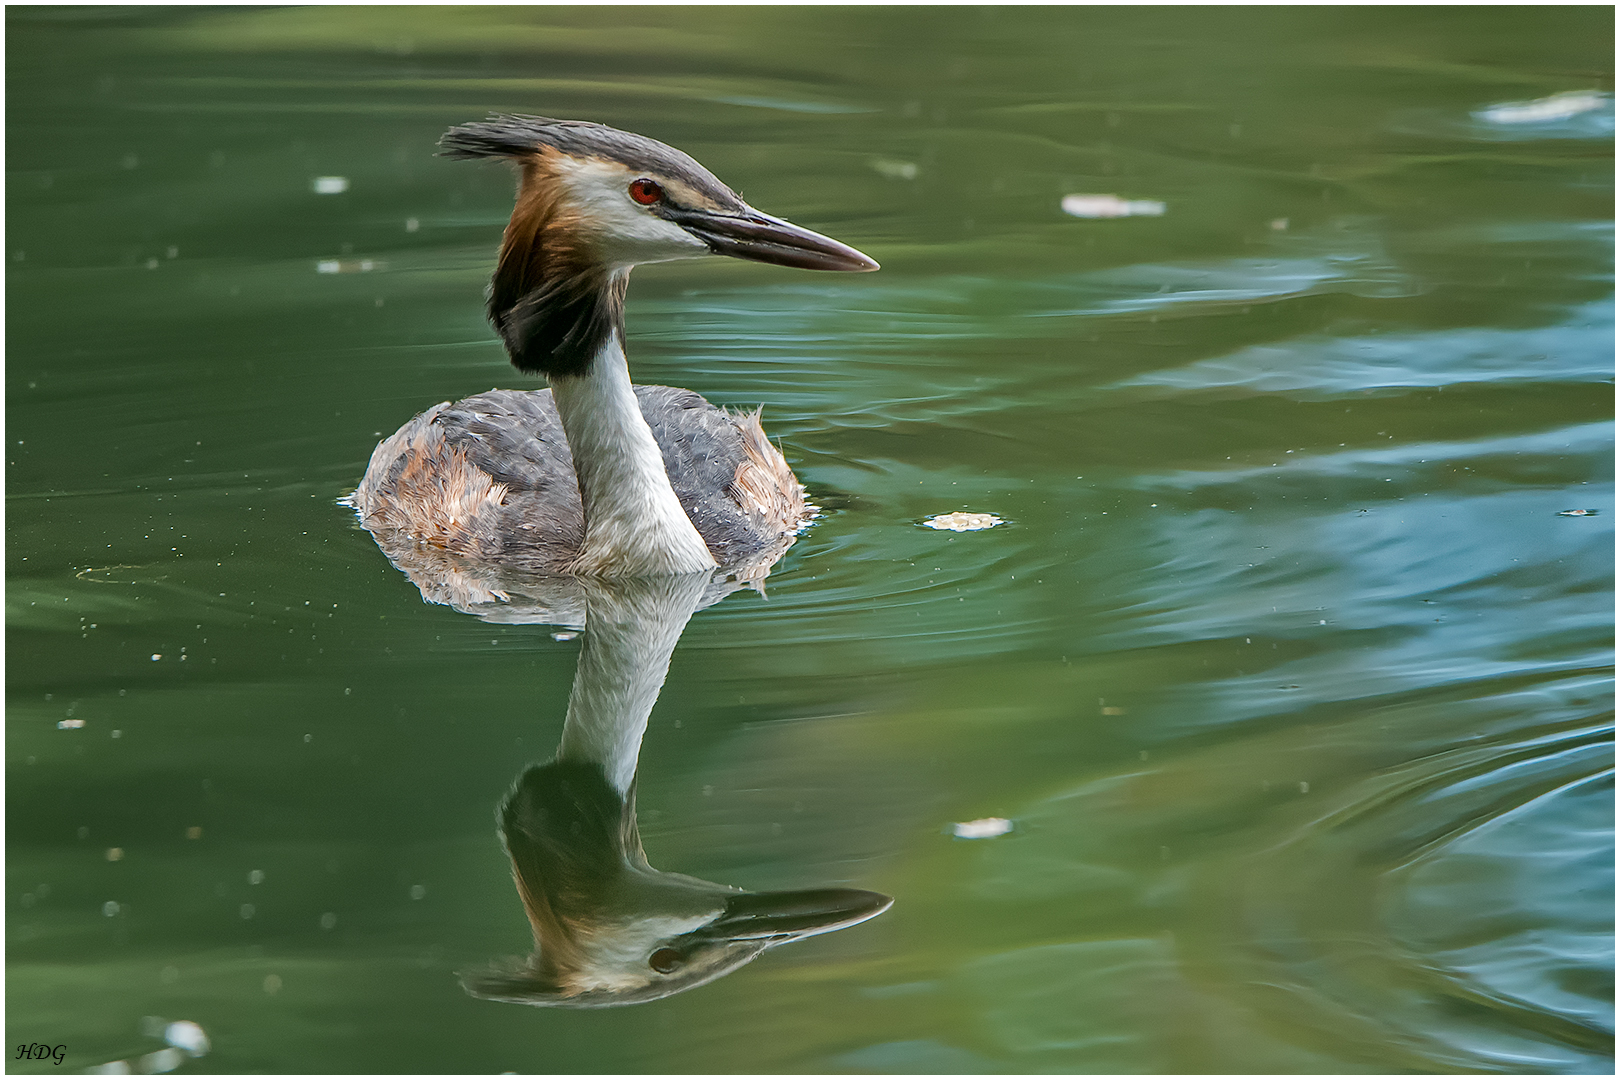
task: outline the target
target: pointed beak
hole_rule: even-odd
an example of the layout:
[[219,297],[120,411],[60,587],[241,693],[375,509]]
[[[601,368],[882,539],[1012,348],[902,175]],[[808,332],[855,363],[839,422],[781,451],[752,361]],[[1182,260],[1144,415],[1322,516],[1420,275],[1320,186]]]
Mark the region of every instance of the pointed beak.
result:
[[825,236],[745,206],[739,215],[670,208],[664,215],[705,243],[713,253],[792,267],[817,270],[864,272],[880,269],[878,263],[856,249]]
[[892,898],[879,893],[852,889],[813,889],[808,890],[741,894],[732,898],[721,916],[694,934],[705,939],[733,941],[758,940],[774,945],[848,927],[870,919],[893,906]]

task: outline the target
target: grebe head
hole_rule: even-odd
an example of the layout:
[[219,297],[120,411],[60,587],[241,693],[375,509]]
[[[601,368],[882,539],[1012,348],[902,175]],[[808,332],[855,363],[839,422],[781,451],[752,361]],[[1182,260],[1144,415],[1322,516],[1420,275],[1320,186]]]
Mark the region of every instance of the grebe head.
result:
[[450,129],[439,141],[445,156],[453,158],[506,157],[522,167],[519,190],[491,288],[489,313],[520,370],[570,375],[621,321],[626,273],[636,264],[717,254],[807,269],[866,272],[880,268],[874,260],[838,241],[755,210],[692,157],[659,141],[593,123],[503,114]]

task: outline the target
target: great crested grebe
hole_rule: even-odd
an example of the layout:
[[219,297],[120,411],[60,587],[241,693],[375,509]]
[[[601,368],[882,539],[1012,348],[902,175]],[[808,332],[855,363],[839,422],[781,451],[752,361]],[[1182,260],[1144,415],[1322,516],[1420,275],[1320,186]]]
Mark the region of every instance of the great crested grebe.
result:
[[809,269],[870,272],[879,264],[849,246],[755,210],[690,156],[655,140],[593,123],[503,114],[450,129],[439,142],[447,158],[508,157],[520,166],[520,183],[489,291],[488,313],[517,369],[546,376],[548,391],[493,391],[424,411],[376,448],[352,503],[371,532],[523,571],[612,577],[685,573],[745,563],[786,547],[808,518],[803,489],[760,426],[759,413],[736,416],[683,389],[631,385],[624,350],[624,299],[629,273],[636,264],[716,254]]

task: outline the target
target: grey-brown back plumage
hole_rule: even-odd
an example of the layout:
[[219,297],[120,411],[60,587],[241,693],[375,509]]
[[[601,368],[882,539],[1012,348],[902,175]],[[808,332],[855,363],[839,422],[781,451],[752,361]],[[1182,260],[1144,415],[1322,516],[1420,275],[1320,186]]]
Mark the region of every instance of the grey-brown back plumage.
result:
[[[585,524],[571,453],[550,391],[494,390],[453,403],[440,404],[415,418],[378,446],[353,502],[369,531],[396,543],[403,538],[468,559],[535,573],[567,573],[584,540]],[[637,401],[659,447],[676,496],[722,568],[741,567],[780,555],[812,511],[784,459],[763,435],[758,413],[735,415],[715,407],[692,391],[662,386],[636,386]]]

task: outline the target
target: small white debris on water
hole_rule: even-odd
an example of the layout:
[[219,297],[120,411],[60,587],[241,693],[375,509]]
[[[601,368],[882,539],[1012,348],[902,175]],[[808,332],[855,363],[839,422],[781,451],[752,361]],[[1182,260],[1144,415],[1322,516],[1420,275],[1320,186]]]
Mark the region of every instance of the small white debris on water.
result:
[[411,886],[410,893],[411,900],[420,900],[425,896],[426,892],[425,886],[419,884]]
[[957,823],[953,825],[953,833],[957,838],[968,839],[986,839],[1003,835],[1011,831],[1012,823],[1008,818],[990,817],[967,822]]
[[959,512],[939,515],[920,523],[932,529],[960,532],[984,530],[1005,522],[994,514]]
[[115,917],[120,912],[120,905],[115,901],[109,900],[102,905],[102,912],[105,917]]
[[313,178],[313,189],[316,194],[337,194],[345,192],[349,189],[350,183],[348,177],[336,176],[324,176]]
[[1064,212],[1072,216],[1091,219],[1107,219],[1134,216],[1162,216],[1167,208],[1165,202],[1152,200],[1124,200],[1115,195],[1071,194],[1062,198],[1061,207]]
[[179,1049],[169,1047],[143,1056],[138,1060],[137,1071],[143,1074],[159,1074],[171,1072],[186,1062],[187,1055]]
[[915,180],[918,174],[918,166],[912,162],[880,158],[876,158],[869,161],[873,170],[888,179]]
[[559,642],[573,640],[579,636],[579,631],[558,631],[551,634],[552,639]]
[[85,721],[80,718],[70,718],[58,722],[57,726],[59,730],[79,729],[84,727]]
[[239,909],[239,915],[244,920],[249,920],[253,918],[256,911],[255,905],[249,903],[243,903]]
[[[119,1060],[90,1067],[83,1072],[94,1074],[128,1075],[134,1073],[151,1075],[171,1072],[185,1064],[188,1058],[199,1058],[208,1054],[211,1048],[210,1040],[200,1026],[190,1021],[165,1022],[161,1017],[147,1016],[141,1020],[141,1033],[147,1037],[161,1037],[171,1045],[163,1049],[141,1056],[133,1066],[126,1060]],[[165,968],[165,975],[171,971],[178,973],[174,968]]]
[[1559,512],[1557,516],[1581,517],[1592,516],[1596,516],[1601,512],[1596,509],[1572,509]]
[[261,870],[255,869],[249,873],[247,879],[250,884],[255,885],[261,884],[265,879],[265,873]]
[[323,259],[317,261],[316,269],[319,274],[363,273],[383,269],[386,265],[385,261],[370,259],[349,260],[335,259]]
[[271,995],[277,994],[282,987],[282,980],[279,975],[273,973],[266,976],[263,982],[263,989],[266,994]]
[[211,1048],[211,1043],[201,1026],[191,1021],[177,1021],[167,1026],[163,1034],[164,1039],[171,1046],[184,1051],[194,1057],[201,1057],[207,1055]]
[[1476,119],[1495,124],[1526,124],[1562,120],[1602,108],[1609,103],[1609,95],[1594,91],[1570,91],[1531,101],[1501,103],[1478,111],[1473,114]]
[[329,931],[334,929],[337,923],[337,917],[335,913],[331,912],[326,912],[321,915],[319,922],[321,929]]
[[162,654],[151,654],[150,661],[156,662],[162,660]]
[[420,223],[417,218],[413,217],[407,219],[405,223],[405,228],[408,233],[414,233],[418,231],[420,227]]

